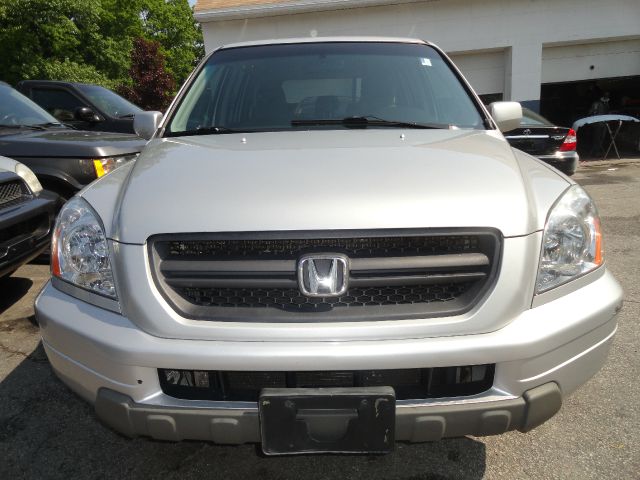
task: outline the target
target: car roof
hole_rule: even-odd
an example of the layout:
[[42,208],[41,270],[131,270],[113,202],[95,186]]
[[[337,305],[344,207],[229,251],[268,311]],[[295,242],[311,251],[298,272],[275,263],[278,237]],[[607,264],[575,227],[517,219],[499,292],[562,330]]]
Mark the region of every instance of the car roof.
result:
[[361,42],[380,43],[400,43],[423,44],[431,44],[423,40],[413,38],[391,37],[359,36],[333,36],[331,37],[311,37],[291,38],[271,39],[250,41],[227,44],[220,47],[220,49],[224,49],[242,47],[287,44],[310,43],[346,42],[353,43]]
[[18,85],[25,84],[38,84],[61,85],[84,86],[101,86],[99,85],[90,83],[80,82],[65,81],[45,80],[41,80],[31,79],[29,80],[22,80]]

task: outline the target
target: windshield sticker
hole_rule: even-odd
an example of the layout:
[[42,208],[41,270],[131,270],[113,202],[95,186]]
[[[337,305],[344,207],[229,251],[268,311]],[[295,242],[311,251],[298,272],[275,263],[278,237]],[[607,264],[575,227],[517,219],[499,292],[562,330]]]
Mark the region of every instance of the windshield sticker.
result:
[[421,65],[426,66],[432,66],[431,60],[427,58],[421,58]]

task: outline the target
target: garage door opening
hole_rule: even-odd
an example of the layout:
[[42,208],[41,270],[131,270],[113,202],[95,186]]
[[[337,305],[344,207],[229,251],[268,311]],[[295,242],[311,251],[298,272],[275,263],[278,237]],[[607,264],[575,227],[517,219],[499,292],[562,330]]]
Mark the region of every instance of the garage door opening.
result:
[[[564,126],[571,126],[575,120],[594,114],[611,113],[629,115],[640,119],[640,76],[614,78],[543,84],[541,88],[541,113],[554,123]],[[601,158],[608,145],[608,137],[602,125],[583,126],[578,133],[578,151],[582,158]],[[624,156],[640,156],[640,124],[624,122],[616,141],[620,154]]]

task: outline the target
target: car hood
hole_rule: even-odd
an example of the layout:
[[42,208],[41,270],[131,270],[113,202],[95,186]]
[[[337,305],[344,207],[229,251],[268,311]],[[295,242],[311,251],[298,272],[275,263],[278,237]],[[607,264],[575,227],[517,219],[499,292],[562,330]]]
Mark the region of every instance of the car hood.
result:
[[[150,235],[170,233],[311,230],[476,227],[496,227],[506,236],[524,235],[543,228],[544,220],[536,209],[530,180],[523,177],[521,167],[508,143],[497,132],[458,130],[367,130],[278,132],[185,137],[153,140],[147,147],[128,174],[118,205],[112,208],[113,223],[108,229],[108,236],[122,242],[143,244]],[[541,166],[542,175],[557,178],[562,189],[569,185],[565,180]],[[557,187],[549,195],[548,204],[558,195]]]
[[31,158],[48,157],[72,157],[87,158],[129,154],[140,152],[146,143],[142,138],[133,135],[104,132],[94,132],[69,129],[48,129],[50,130],[36,131],[26,130],[8,134],[4,131],[0,138],[0,155],[16,158],[25,157]]

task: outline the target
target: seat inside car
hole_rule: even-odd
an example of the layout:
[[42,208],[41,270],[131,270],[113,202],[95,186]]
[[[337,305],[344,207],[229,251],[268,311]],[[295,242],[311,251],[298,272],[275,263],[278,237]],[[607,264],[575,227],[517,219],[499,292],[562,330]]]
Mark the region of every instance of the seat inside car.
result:
[[251,121],[257,125],[282,126],[290,126],[291,115],[282,86],[278,83],[267,83],[260,85],[257,91],[255,103],[254,114]]

